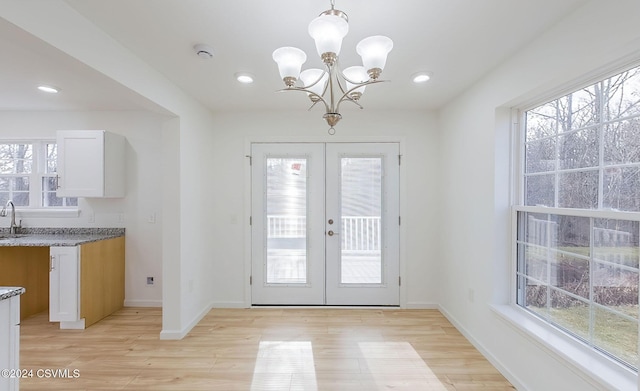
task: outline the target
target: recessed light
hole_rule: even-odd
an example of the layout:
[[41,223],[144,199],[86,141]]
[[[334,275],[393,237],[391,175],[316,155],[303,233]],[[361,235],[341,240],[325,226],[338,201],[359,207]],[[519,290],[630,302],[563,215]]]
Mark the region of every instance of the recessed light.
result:
[[41,91],[49,93],[57,93],[61,90],[58,88],[46,85],[41,85],[37,87],[40,91]]
[[412,75],[412,81],[415,83],[424,83],[431,79],[431,74],[427,72],[419,72]]
[[253,74],[245,72],[236,72],[234,76],[238,82],[245,84],[249,84],[254,82],[254,78]]

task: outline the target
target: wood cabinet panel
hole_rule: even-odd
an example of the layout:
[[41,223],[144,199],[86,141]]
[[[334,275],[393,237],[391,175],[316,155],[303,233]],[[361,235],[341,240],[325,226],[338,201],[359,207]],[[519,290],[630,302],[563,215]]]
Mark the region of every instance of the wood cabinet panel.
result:
[[123,307],[124,303],[124,291],[125,267],[124,263],[125,255],[125,237],[120,237],[81,245],[80,253],[81,263],[80,295],[81,299],[81,312],[80,317],[85,319],[86,327],[100,320]]
[[0,286],[11,286],[24,287],[27,291],[21,296],[20,317],[21,320],[38,313],[45,311],[49,308],[49,247],[0,247]]

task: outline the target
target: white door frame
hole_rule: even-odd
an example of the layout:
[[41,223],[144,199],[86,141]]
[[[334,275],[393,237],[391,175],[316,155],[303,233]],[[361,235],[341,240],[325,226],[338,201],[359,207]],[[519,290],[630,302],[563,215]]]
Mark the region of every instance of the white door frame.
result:
[[[335,135],[333,136],[301,137],[258,136],[244,137],[244,154],[246,158],[244,174],[244,214],[243,218],[244,228],[244,298],[244,304],[240,307],[251,308],[251,286],[250,282],[252,266],[251,251],[251,227],[250,223],[251,213],[251,144],[256,143],[334,143],[338,142],[353,143],[398,143],[400,148],[400,155],[405,156],[406,137],[383,136],[379,137],[354,137]],[[407,233],[406,224],[401,224],[400,229],[399,247],[400,251],[399,258],[400,276],[403,281],[400,287],[400,308],[407,308],[407,278],[403,278],[407,275],[406,248],[406,237]],[[407,203],[406,196],[406,164],[400,164],[400,216],[407,215],[406,207]]]

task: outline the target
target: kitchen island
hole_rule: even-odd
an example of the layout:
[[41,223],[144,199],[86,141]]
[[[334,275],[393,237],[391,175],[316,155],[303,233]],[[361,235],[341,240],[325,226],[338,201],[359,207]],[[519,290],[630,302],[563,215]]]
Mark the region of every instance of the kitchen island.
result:
[[0,286],[0,369],[5,371],[0,378],[0,390],[7,390],[11,391],[18,390],[19,384],[19,377],[15,376],[19,368],[20,324],[19,312],[20,302],[20,297],[26,290],[22,287],[10,287]]
[[20,311],[20,319],[48,310],[50,321],[60,322],[60,328],[83,329],[123,307],[124,299],[124,229],[75,229],[32,228],[22,230],[18,235],[11,235],[7,232],[0,231],[0,285],[25,287],[27,292],[23,295]]

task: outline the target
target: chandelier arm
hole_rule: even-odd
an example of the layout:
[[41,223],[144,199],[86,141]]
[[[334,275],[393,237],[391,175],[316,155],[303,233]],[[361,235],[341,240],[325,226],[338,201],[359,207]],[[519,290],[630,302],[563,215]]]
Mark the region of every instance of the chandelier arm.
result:
[[304,92],[310,95],[317,97],[319,99],[309,108],[311,109],[318,101],[322,101],[322,102],[325,106],[326,112],[330,112],[330,108],[329,106],[323,97],[305,88],[299,87],[290,87],[275,91],[279,93],[281,92],[296,91]]
[[356,86],[346,91],[339,100],[337,105],[336,108],[336,112],[339,112],[339,107],[342,102],[346,100],[350,101],[354,103],[360,107],[362,110],[364,106],[362,106],[357,102],[350,97],[349,94],[354,91],[361,87],[384,82],[388,82],[388,80],[368,80],[368,81],[360,83],[352,83]]
[[[314,86],[320,82],[324,76],[324,75],[328,73],[326,70],[323,70],[323,72],[317,80],[310,84],[305,86],[299,87],[293,87],[296,88],[308,89]],[[325,89],[326,91],[326,87],[325,85]],[[324,90],[323,93],[324,95]]]

